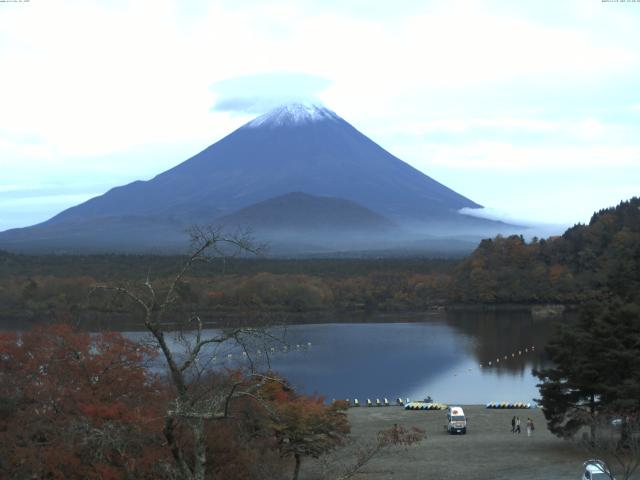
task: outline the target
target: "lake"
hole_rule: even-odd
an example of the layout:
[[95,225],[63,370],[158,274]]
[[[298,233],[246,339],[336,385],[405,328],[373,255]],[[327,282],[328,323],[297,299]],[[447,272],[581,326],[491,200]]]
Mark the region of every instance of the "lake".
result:
[[[535,318],[527,311],[449,311],[436,314],[426,314],[371,316],[370,322],[349,323],[347,318],[340,323],[296,325],[271,329],[270,333],[279,340],[250,342],[249,354],[262,369],[270,368],[286,377],[300,392],[321,394],[327,399],[358,398],[362,404],[368,399],[387,398],[392,402],[398,397],[416,400],[431,396],[435,402],[473,404],[497,401],[530,403],[539,396],[532,370],[545,364],[544,346],[557,320]],[[234,346],[207,350],[208,361],[219,367],[233,367],[249,358]],[[138,338],[140,333],[127,334]]]

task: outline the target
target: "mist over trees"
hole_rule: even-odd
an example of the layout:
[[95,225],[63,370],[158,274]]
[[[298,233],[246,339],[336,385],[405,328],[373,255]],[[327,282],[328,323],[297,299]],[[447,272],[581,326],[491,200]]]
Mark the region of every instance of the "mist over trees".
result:
[[[463,259],[397,258],[231,259],[195,266],[183,279],[180,292],[187,307],[213,316],[222,312],[233,314],[249,311],[304,312],[343,310],[395,311],[424,309],[434,305],[457,304],[521,304],[554,303],[577,305],[588,300],[601,300],[614,294],[632,298],[640,290],[639,229],[640,199],[634,198],[617,206],[596,212],[588,225],[575,225],[561,236],[528,241],[517,235],[483,240],[471,255]],[[123,255],[53,256],[18,255],[0,252],[0,315],[21,318],[26,314],[51,317],[57,311],[101,313],[86,302],[86,293],[90,285],[99,282],[129,282],[139,279],[141,272],[151,272],[160,286],[171,282],[172,266],[179,262],[179,257]]]

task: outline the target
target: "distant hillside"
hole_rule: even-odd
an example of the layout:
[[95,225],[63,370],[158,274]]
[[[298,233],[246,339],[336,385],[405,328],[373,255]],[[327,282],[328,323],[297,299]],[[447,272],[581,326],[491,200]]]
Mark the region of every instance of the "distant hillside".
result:
[[189,239],[185,232],[186,226],[176,219],[146,216],[110,216],[87,219],[81,222],[65,222],[45,223],[32,227],[13,229],[0,233],[0,248],[16,252],[57,253],[88,253],[121,252],[159,254],[173,253],[185,250],[185,242]]
[[569,229],[560,237],[553,237],[526,243],[521,236],[497,237],[491,240],[483,240],[473,254],[462,262],[456,273],[453,300],[475,302],[576,302],[615,295],[629,301],[638,301],[640,297],[640,198],[635,197],[630,200],[622,202],[617,206],[601,210],[593,215],[588,225],[579,224]]
[[222,226],[245,226],[259,232],[288,231],[320,232],[352,231],[366,233],[376,232],[381,233],[390,231],[394,227],[394,223],[382,216],[352,201],[336,198],[314,196],[299,192],[294,192],[248,206],[230,215],[220,217],[219,221]]

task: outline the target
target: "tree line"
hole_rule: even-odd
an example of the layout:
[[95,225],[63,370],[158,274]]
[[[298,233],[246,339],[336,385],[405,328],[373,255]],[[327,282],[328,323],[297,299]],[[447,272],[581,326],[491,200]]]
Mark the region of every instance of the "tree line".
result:
[[[638,234],[637,225],[638,199],[634,198],[615,207],[596,212],[587,226],[580,224],[569,229],[561,236],[527,241],[518,235],[483,240],[472,254],[462,260],[413,258],[391,259],[297,259],[239,258],[213,261],[193,268],[179,286],[183,300],[199,310],[240,312],[255,309],[296,312],[343,309],[382,310],[420,310],[430,306],[456,303],[511,304],[559,303],[576,305],[589,300],[597,300],[609,295],[612,286],[621,291],[633,292],[638,290]],[[145,273],[150,273],[159,283],[171,281],[170,265],[178,261],[178,257],[110,255],[72,256],[27,256],[0,252],[0,314],[9,315],[27,310],[37,313],[85,308],[87,286],[100,281],[134,282]]]
[[544,252],[553,261],[561,260],[568,265],[585,290],[586,300],[581,303],[578,321],[572,325],[561,324],[546,348],[552,364],[535,372],[540,380],[541,405],[550,431],[561,437],[577,439],[582,442],[587,450],[602,459],[604,473],[610,478],[631,478],[640,466],[640,288],[640,199],[635,198],[616,207],[596,212],[588,226],[578,226],[566,232],[561,241]]

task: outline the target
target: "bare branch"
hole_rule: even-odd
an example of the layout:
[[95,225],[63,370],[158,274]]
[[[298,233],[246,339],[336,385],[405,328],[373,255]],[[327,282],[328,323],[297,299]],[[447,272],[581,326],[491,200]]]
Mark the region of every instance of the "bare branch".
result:
[[[268,377],[253,381],[251,377],[243,376],[238,379],[229,378],[225,381],[207,384],[203,369],[198,360],[208,346],[233,342],[245,351],[252,373],[255,368],[245,340],[255,337],[264,340],[271,338],[268,333],[249,328],[234,328],[209,336],[205,334],[202,319],[194,313],[180,327],[177,341],[184,345],[186,357],[182,360],[174,355],[165,336],[165,331],[161,320],[180,299],[179,288],[185,277],[197,262],[246,254],[261,255],[264,247],[256,246],[248,231],[239,231],[232,235],[225,234],[221,228],[194,226],[189,231],[192,241],[191,252],[166,289],[156,290],[148,273],[140,288],[143,295],[123,286],[96,285],[92,291],[105,290],[114,292],[116,296],[122,295],[144,312],[144,325],[151,334],[166,363],[171,381],[176,390],[176,396],[166,412],[164,434],[177,467],[176,476],[186,479],[202,480],[206,477],[207,454],[204,430],[206,421],[220,420],[229,417],[232,400],[242,397],[250,397],[269,408],[257,393]],[[180,426],[188,427],[193,437],[193,451],[187,455],[175,430]],[[185,335],[188,330],[193,335]]]
[[116,287],[103,284],[97,284],[90,290],[89,295],[91,295],[100,290],[112,291],[117,294],[121,294],[125,296],[131,300],[136,304],[142,308],[145,314],[145,322],[147,322],[151,315],[151,306],[144,302],[144,300],[135,294],[130,290],[126,288],[122,287]]

